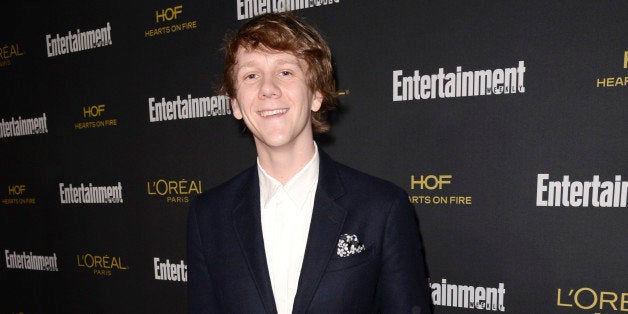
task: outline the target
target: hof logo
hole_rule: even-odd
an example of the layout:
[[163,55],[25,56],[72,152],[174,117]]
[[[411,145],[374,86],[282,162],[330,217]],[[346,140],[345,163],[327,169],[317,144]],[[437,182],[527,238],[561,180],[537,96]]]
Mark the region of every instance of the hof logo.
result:
[[159,179],[155,181],[147,181],[147,193],[148,195],[164,197],[168,203],[188,203],[190,200],[190,195],[202,193],[202,180],[185,180],[187,179],[175,180]]
[[237,12],[237,19],[239,20],[251,18],[255,16],[270,12],[277,13],[288,11],[292,11],[314,7],[339,3],[339,0],[236,0]]
[[9,195],[22,195],[26,189],[26,186],[24,185],[15,185],[13,186],[9,186],[8,189],[9,191]]
[[[440,191],[443,190],[444,186],[452,183],[453,176],[450,174],[441,174],[437,175],[433,174],[427,175],[418,175],[420,176],[411,175],[410,180],[410,189],[414,191],[417,187],[421,190],[425,190],[432,191],[436,190]],[[437,205],[441,204],[464,205],[472,205],[472,196],[464,195],[409,195],[410,202],[414,204],[428,204]]]
[[506,291],[503,283],[499,283],[497,287],[488,287],[461,285],[447,283],[447,279],[443,278],[440,283],[430,283],[432,301],[434,305],[452,307],[505,312],[504,298]]
[[83,107],[83,116],[84,118],[91,117],[100,117],[103,111],[104,113],[105,109],[105,106],[106,105],[102,104],[100,105],[96,105]]
[[36,198],[27,195],[27,186],[24,184],[13,184],[8,186],[8,193],[7,197],[2,199],[2,204],[9,205],[19,205],[32,204],[36,204]]
[[176,5],[172,7],[169,7],[154,11],[155,17],[155,24],[161,25],[159,27],[147,30],[144,33],[145,37],[152,37],[176,32],[183,31],[193,30],[197,28],[197,20],[179,22],[177,21],[173,24],[161,26],[165,23],[172,22],[179,19],[183,12],[183,5]]
[[411,179],[411,189],[414,189],[416,184],[419,184],[420,189],[424,189],[433,190],[437,188],[440,190],[442,190],[444,184],[450,184],[451,182],[452,175],[429,175],[425,176],[421,174],[418,181],[412,174]]
[[628,292],[598,291],[589,287],[580,287],[582,288],[564,290],[560,288],[557,289],[557,307],[565,308],[564,307],[582,310],[595,310],[595,313],[601,313],[598,311],[615,311],[628,312]]
[[15,57],[22,57],[25,53],[20,47],[18,43],[13,43],[11,44],[0,44],[0,67],[7,67],[12,65],[12,59]]
[[[612,76],[597,78],[596,81],[596,87],[623,87],[628,86],[628,73],[622,75],[620,74]],[[623,66],[624,69],[628,69],[628,51],[624,51]]]
[[178,18],[176,17],[183,12],[183,6],[181,5],[177,5],[177,6],[170,8],[162,9],[160,13],[157,9],[155,12],[156,19],[156,23],[167,21],[171,21]]
[[124,264],[122,258],[120,257],[105,255],[96,255],[88,253],[84,253],[86,254],[77,255],[77,266],[80,270],[82,268],[91,270],[94,275],[103,276],[111,276],[113,271],[125,271],[130,268]]
[[107,108],[105,104],[99,104],[97,105],[90,105],[82,107],[82,114],[84,119],[99,119],[97,120],[91,120],[80,122],[76,122],[74,125],[75,129],[97,128],[102,127],[110,127],[117,126],[117,119],[100,119]]

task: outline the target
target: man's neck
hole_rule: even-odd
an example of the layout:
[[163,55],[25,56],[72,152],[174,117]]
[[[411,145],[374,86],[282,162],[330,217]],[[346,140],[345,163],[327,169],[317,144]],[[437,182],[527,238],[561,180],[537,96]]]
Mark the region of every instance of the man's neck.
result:
[[268,175],[279,181],[282,185],[285,184],[307,164],[312,158],[315,152],[315,147],[314,142],[312,139],[307,146],[307,144],[301,145],[303,147],[288,147],[268,149],[261,149],[258,147],[257,151],[260,165]]

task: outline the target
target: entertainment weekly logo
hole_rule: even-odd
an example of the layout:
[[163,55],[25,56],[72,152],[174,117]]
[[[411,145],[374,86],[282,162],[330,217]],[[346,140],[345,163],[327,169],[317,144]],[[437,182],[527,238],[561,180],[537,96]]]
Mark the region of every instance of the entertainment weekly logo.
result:
[[457,66],[455,72],[446,72],[443,66],[439,68],[438,73],[422,74],[420,70],[414,70],[413,75],[404,75],[403,70],[393,70],[393,102],[403,101],[437,99],[435,98],[452,98],[476,96],[525,93],[524,77],[526,70],[525,61],[519,61],[518,66],[492,69],[463,71],[461,66]]
[[441,306],[492,311],[505,312],[504,298],[506,291],[504,283],[498,283],[498,287],[492,287],[474,286],[448,283],[444,277],[440,282],[430,283],[432,303],[437,306]]
[[28,118],[22,119],[21,115],[16,119],[12,117],[6,120],[6,122],[4,118],[0,119],[0,138],[4,138],[22,136],[43,134],[48,133],[47,118],[45,113],[38,117]]
[[537,174],[537,184],[536,207],[597,207],[627,207],[628,191],[628,181],[622,181],[621,175],[615,175],[614,180],[600,181],[600,175],[593,175],[591,181],[582,181],[572,180],[569,175],[563,175],[562,180],[550,180],[550,174]]
[[6,249],[4,250],[5,256],[5,265],[7,269],[17,269],[39,271],[59,271],[56,253],[52,253],[52,255],[34,255],[33,252],[26,253],[25,251],[19,253]]
[[259,15],[267,13],[279,13],[287,11],[293,11],[335,4],[339,4],[340,0],[236,0],[237,18],[239,20],[247,19]]
[[47,56],[51,57],[93,49],[112,45],[111,26],[108,21],[105,26],[91,30],[86,31],[82,31],[78,28],[74,34],[71,30],[62,36],[58,32],[55,37],[51,34],[45,35],[46,49]]
[[154,277],[155,280],[171,281],[178,282],[187,282],[187,263],[186,265],[183,259],[178,262],[172,262],[168,259],[163,260],[159,257],[153,257]]
[[186,119],[231,115],[231,108],[228,96],[222,96],[193,97],[188,93],[187,98],[177,95],[175,99],[168,100],[163,96],[160,101],[155,97],[149,97],[148,102],[149,122],[156,122]]
[[107,186],[95,186],[91,183],[86,184],[82,183],[78,185],[59,183],[60,203],[63,204],[110,204],[123,203],[122,186],[121,182],[118,182],[117,185]]

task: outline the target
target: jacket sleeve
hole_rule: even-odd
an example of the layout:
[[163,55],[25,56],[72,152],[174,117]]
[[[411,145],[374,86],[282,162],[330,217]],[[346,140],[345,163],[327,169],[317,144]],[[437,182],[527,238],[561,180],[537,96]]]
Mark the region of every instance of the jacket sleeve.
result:
[[196,206],[198,202],[193,202],[189,210],[187,224],[187,254],[188,270],[187,295],[188,313],[220,313],[219,304],[216,295],[217,292],[214,287],[207,266],[208,265],[204,254],[202,248],[203,247],[201,238]]
[[400,192],[398,196],[390,207],[385,226],[382,245],[382,256],[380,274],[376,294],[383,313],[400,313],[423,314],[431,313],[429,291],[427,281],[418,222],[413,207],[409,202],[405,192]]

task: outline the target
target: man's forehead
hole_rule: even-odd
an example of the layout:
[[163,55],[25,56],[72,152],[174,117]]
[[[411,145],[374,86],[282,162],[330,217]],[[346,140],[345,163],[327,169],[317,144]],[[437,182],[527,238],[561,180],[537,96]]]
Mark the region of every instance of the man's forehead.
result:
[[267,48],[262,46],[254,48],[250,47],[244,47],[240,46],[237,51],[235,63],[237,68],[255,65],[262,62],[270,62],[280,64],[294,64],[300,66],[306,66],[306,61],[298,57],[293,53],[289,51],[281,51]]

